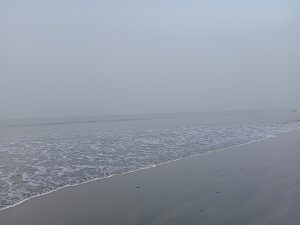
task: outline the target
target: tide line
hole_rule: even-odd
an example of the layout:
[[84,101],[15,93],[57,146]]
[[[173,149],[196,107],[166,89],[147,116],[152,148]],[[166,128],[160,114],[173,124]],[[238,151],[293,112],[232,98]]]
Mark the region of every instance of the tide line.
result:
[[149,169],[167,164],[181,160],[199,156],[204,156],[213,153],[217,153],[217,152],[229,149],[233,149],[237,147],[248,145],[253,143],[260,142],[273,138],[274,138],[281,134],[286,133],[290,133],[300,129],[300,128],[296,128],[289,131],[283,132],[276,135],[268,135],[268,136],[261,139],[256,140],[248,142],[242,144],[238,144],[221,148],[213,150],[210,150],[204,153],[199,153],[168,161],[143,167],[138,169],[126,172],[119,174],[115,174],[104,177],[101,177],[93,179],[76,184],[66,185],[50,191],[36,195],[32,196],[33,197],[28,198],[9,206],[0,209],[0,212],[4,211],[22,204],[30,200],[46,195],[59,191],[63,189],[71,188],[76,186],[83,185],[88,183],[105,179],[108,179],[113,177],[125,175],[133,173],[140,171]]

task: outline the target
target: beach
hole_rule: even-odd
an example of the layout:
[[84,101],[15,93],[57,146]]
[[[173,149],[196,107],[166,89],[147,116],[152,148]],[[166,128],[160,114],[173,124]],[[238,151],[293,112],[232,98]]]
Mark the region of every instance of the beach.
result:
[[0,0],[0,150],[0,225],[300,225],[300,75],[300,43],[300,1],[293,0],[263,1],[97,1],[44,1]]
[[0,225],[76,225],[87,224],[91,225],[146,224],[167,224],[240,225],[263,225],[268,224],[277,225],[298,225],[300,221],[299,211],[300,207],[300,138],[300,131],[298,130],[249,144],[227,148],[202,155],[192,157],[161,165],[153,168],[95,181],[72,187],[68,187],[52,193],[34,198],[16,206],[0,212]]

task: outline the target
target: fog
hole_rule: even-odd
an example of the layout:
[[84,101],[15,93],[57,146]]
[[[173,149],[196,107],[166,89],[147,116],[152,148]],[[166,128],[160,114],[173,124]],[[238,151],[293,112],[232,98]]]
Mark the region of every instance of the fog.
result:
[[97,115],[208,111],[231,110],[280,109],[300,108],[300,42],[300,1],[282,0],[239,1],[229,0],[197,1],[192,0],[178,1],[157,0],[151,1],[140,0],[80,1],[55,0],[35,1],[0,0],[0,118]]

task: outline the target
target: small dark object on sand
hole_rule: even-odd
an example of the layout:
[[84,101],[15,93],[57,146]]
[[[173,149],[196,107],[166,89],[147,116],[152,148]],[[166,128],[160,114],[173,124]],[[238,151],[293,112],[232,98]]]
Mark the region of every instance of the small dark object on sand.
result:
[[220,194],[220,192],[218,191],[215,193]]
[[205,210],[199,209],[198,210],[199,212],[203,212]]
[[139,187],[141,186],[136,186],[137,189],[141,188]]

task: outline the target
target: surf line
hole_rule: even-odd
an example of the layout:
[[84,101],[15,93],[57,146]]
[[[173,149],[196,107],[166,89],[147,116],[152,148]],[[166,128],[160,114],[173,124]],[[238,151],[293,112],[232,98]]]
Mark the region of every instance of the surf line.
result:
[[199,153],[168,161],[156,164],[153,164],[134,170],[118,174],[113,174],[105,177],[101,177],[75,184],[66,185],[50,191],[32,196],[32,197],[22,200],[14,204],[5,207],[0,209],[0,212],[15,207],[24,203],[30,200],[46,195],[56,192],[60,190],[70,188],[81,185],[100,180],[112,178],[113,177],[125,175],[149,169],[167,164],[181,160],[199,156],[205,156],[212,153],[217,153],[217,152],[230,149],[233,150],[237,147],[248,145],[253,143],[260,142],[273,138],[276,138],[278,135],[286,133],[290,133],[300,129],[300,128],[296,128],[289,131],[284,132],[273,135],[271,134],[263,138],[255,140],[240,144],[233,145],[213,150],[210,150],[204,153]]

